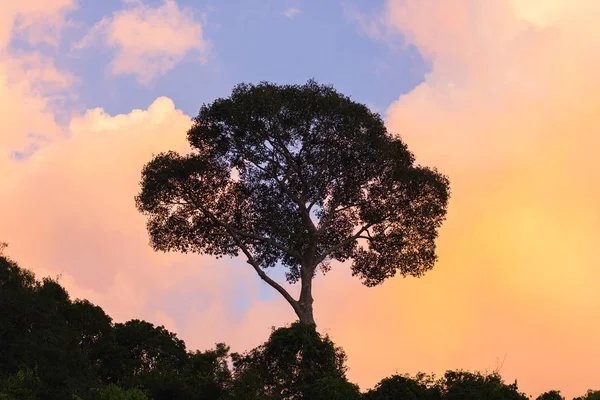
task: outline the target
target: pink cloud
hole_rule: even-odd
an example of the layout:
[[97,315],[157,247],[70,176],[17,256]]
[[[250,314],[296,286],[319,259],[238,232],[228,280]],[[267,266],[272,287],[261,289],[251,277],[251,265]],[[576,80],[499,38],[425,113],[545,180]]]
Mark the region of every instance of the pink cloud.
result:
[[203,28],[200,22],[195,21],[190,10],[180,9],[175,0],[165,0],[160,7],[154,8],[145,4],[140,0],[126,2],[129,7],[99,21],[91,30],[75,47],[80,48],[88,47],[94,42],[100,40],[104,45],[116,49],[117,53],[110,66],[111,72],[116,75],[125,74],[135,75],[140,83],[147,84],[157,77],[165,74],[192,52],[204,56],[208,50],[208,43],[203,36]]
[[14,166],[10,159],[13,152],[17,151],[26,153],[35,147],[62,136],[63,130],[55,121],[55,110],[48,94],[55,95],[71,86],[73,79],[71,75],[56,68],[52,59],[35,52],[31,53],[10,51],[8,45],[13,38],[20,35],[26,35],[31,44],[43,42],[55,44],[65,23],[66,14],[76,8],[72,0],[52,0],[44,2],[25,0],[18,2],[10,2],[5,5],[0,16],[0,114],[3,122],[3,130],[0,134],[0,169],[11,172]]
[[60,36],[60,32],[66,21],[66,15],[77,7],[75,0],[47,0],[43,1],[35,0],[19,0],[21,1],[5,2],[2,6],[2,14],[0,17],[0,48],[6,47],[9,39],[13,34],[25,36],[30,44],[34,45],[39,43],[56,44]]

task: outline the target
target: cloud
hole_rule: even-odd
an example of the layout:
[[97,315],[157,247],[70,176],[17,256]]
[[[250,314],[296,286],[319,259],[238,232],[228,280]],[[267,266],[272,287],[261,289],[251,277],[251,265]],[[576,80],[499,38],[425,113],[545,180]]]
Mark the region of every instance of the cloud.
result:
[[26,0],[18,2],[10,2],[5,5],[0,16],[0,116],[3,122],[3,128],[0,134],[0,170],[8,176],[15,166],[13,160],[16,156],[28,154],[40,146],[62,136],[64,132],[55,119],[56,109],[56,101],[60,99],[71,86],[74,80],[72,75],[56,68],[52,59],[37,52],[14,51],[8,45],[15,38],[25,34],[31,44],[40,43],[56,43],[64,24],[67,13],[75,8],[73,1],[59,0],[40,2]]
[[116,75],[135,75],[141,84],[148,84],[157,77],[165,74],[189,54],[194,53],[205,56],[209,47],[208,42],[203,38],[203,25],[195,20],[190,10],[180,8],[174,0],[165,0],[161,6],[154,8],[138,0],[127,0],[127,9],[116,12],[110,17],[102,18],[74,47],[80,49],[88,47],[95,43],[99,42],[108,47],[116,49],[117,53],[110,65],[110,71]]
[[291,7],[293,8],[289,8],[282,12],[281,14],[287,17],[288,18],[292,19],[294,18],[301,13],[301,12],[302,11],[297,8]]
[[[189,150],[185,134],[191,123],[190,117],[176,109],[172,101],[165,97],[159,97],[145,110],[134,110],[126,114],[109,115],[100,108],[92,109],[72,119],[63,138],[45,144],[20,162],[12,161],[13,173],[0,179],[2,197],[0,237],[10,244],[9,254],[25,267],[33,269],[39,276],[61,276],[60,280],[73,297],[86,298],[102,307],[118,321],[140,317],[175,330],[193,348],[208,348],[218,341],[226,341],[242,351],[268,336],[268,327],[292,320],[292,312],[284,301],[259,301],[260,281],[253,270],[244,263],[228,260],[218,261],[208,257],[154,252],[148,244],[145,219],[136,209],[133,199],[139,189],[138,183],[143,165],[161,151],[172,150],[185,153]],[[251,306],[247,312],[238,312],[240,301]],[[248,329],[243,339],[233,327]],[[280,316],[266,310],[279,310]]]
[[[24,264],[56,274],[62,274],[73,282],[94,300],[103,299],[102,304],[111,304],[113,300],[128,304],[130,310],[139,310],[146,298],[139,293],[157,285],[148,283],[164,262],[170,262],[174,257],[156,255],[148,248],[143,217],[136,212],[133,201],[141,168],[153,153],[168,148],[185,151],[185,133],[190,119],[175,108],[172,101],[166,98],[159,98],[146,110],[135,110],[125,115],[109,116],[100,109],[89,110],[83,115],[72,120],[66,136],[39,149],[16,167],[12,182],[3,182],[3,190],[11,183],[3,200],[1,236],[6,237],[15,253],[30,253],[21,257]],[[35,223],[22,230],[18,225],[24,215]],[[163,277],[155,283],[168,285],[169,277]],[[33,242],[37,243],[35,252],[25,251]],[[108,291],[113,299],[107,301],[102,295]],[[178,276],[177,272],[167,275]]]
[[600,100],[599,52],[600,36],[594,28],[600,15],[600,3],[592,1],[466,0],[387,0],[385,11],[374,20],[382,20],[380,30],[396,35],[383,38],[414,45],[432,66],[423,83],[388,107],[386,121],[390,131],[400,135],[423,164],[436,166],[450,176],[453,194],[448,220],[439,239],[440,260],[434,271],[419,281],[389,282],[376,294],[353,296],[358,307],[353,313],[361,323],[334,324],[351,359],[351,377],[367,385],[394,371],[441,370],[457,367],[480,369],[494,368],[494,360],[508,355],[501,372],[508,380],[519,378],[519,386],[534,395],[556,387],[569,398],[599,385],[600,361],[594,356],[600,349],[599,293],[595,288],[600,276],[597,267],[600,259],[593,243],[600,239],[597,205],[600,200],[600,162],[595,154],[600,145],[600,118],[595,110]]
[[383,39],[386,34],[382,16],[375,12],[368,14],[359,10],[354,3],[348,1],[344,1],[341,3],[344,17],[347,21],[351,22],[357,25],[360,31],[364,34],[374,39]]
[[66,21],[66,15],[77,7],[75,0],[47,0],[43,1],[35,0],[21,0],[19,1],[6,1],[2,6],[2,14],[0,17],[0,48],[6,47],[10,38],[14,35],[24,36],[31,45],[44,43],[56,45],[60,36],[60,32]]

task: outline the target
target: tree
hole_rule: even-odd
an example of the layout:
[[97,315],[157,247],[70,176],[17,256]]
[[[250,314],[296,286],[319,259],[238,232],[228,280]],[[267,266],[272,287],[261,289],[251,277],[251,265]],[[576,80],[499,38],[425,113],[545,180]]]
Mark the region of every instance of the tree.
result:
[[155,326],[149,322],[138,320],[131,320],[124,323],[118,323],[114,325],[112,346],[106,349],[102,365],[102,377],[105,382],[125,386],[135,386],[144,383],[145,378],[150,374],[175,371],[180,371],[184,366],[187,360],[187,354],[184,342],[178,338],[174,333],[170,332],[162,326]]
[[597,391],[593,390],[588,390],[586,394],[586,395],[573,399],[576,400],[600,400],[600,390]]
[[82,332],[73,316],[73,305],[66,290],[56,281],[48,278],[37,281],[33,273],[19,267],[15,262],[4,256],[0,256],[0,325],[0,387],[3,387],[2,381],[9,382],[13,387],[13,392],[20,382],[31,392],[35,387],[30,383],[36,381],[37,392],[45,395],[41,398],[66,398],[75,393],[83,393],[92,385],[98,382],[94,369],[84,350]]
[[392,399],[415,400],[442,400],[441,391],[434,377],[423,374],[419,374],[415,377],[399,375],[394,375],[388,378],[384,378],[376,385],[374,389],[368,391],[363,397],[367,400],[383,400]]
[[517,382],[510,384],[506,384],[498,373],[494,373],[486,375],[464,371],[448,371],[438,384],[440,386],[444,400],[478,400],[482,399],[495,400],[529,400],[526,395],[518,391],[518,387]]
[[230,348],[222,343],[217,343],[215,348],[204,352],[197,351],[189,353],[188,361],[184,369],[182,374],[185,378],[189,392],[198,397],[189,396],[190,399],[226,399],[232,382],[232,375],[228,364]]
[[557,391],[553,390],[544,393],[537,397],[536,400],[565,400],[565,398],[561,395],[560,391]]
[[322,337],[316,330],[315,325],[303,324],[297,322],[288,327],[280,328],[272,332],[266,343],[244,354],[232,353],[234,382],[232,394],[233,398],[242,400],[291,399],[303,398],[312,399],[358,398],[359,392],[357,387],[346,380],[346,356],[343,350],[335,345],[328,337]]
[[[219,257],[243,255],[261,278],[280,293],[291,305],[302,323],[314,324],[312,282],[317,271],[328,272],[331,261],[353,260],[352,271],[366,286],[374,286],[397,274],[419,276],[432,268],[436,260],[435,240],[446,213],[449,191],[449,180],[434,169],[416,165],[413,155],[399,138],[388,133],[380,116],[329,87],[310,81],[304,85],[242,84],[235,87],[230,97],[202,106],[187,135],[192,151],[185,155],[169,152],[158,154],[143,168],[140,193],[136,197],[137,208],[148,217],[147,226],[152,247],[161,251],[195,252]],[[299,300],[292,297],[286,289],[266,274],[265,270],[278,265],[285,266],[288,283],[301,282]]]
[[[138,388],[134,388],[124,389],[120,387],[113,384],[110,384],[104,387],[92,390],[95,394],[94,399],[101,400],[148,400],[148,398],[144,392]],[[89,400],[87,399],[83,399],[78,396],[73,396],[73,400]]]
[[20,370],[14,375],[1,380],[0,381],[0,400],[35,400],[39,398],[38,394],[40,391],[40,380],[36,372],[29,369]]
[[88,361],[90,368],[92,368],[95,376],[99,375],[103,368],[103,364],[107,350],[109,350],[113,344],[113,329],[112,318],[107,315],[102,308],[93,304],[87,300],[76,300],[72,302],[67,314],[67,318],[71,330],[75,332],[78,340],[78,347],[80,352],[85,356]]

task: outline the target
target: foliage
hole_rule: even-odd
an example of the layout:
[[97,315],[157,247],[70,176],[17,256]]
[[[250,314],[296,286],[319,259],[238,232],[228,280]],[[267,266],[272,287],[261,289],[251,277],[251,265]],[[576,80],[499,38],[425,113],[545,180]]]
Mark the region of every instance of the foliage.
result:
[[[421,373],[415,376],[397,375],[382,379],[373,389],[361,394],[357,386],[346,380],[346,354],[328,338],[317,333],[315,325],[297,323],[273,331],[265,343],[242,354],[229,354],[229,347],[221,343],[206,351],[188,352],[183,341],[163,327],[139,320],[116,323],[99,307],[84,300],[71,300],[63,287],[54,280],[46,278],[38,281],[32,273],[21,268],[6,256],[0,256],[0,400],[228,400],[323,399],[374,400],[400,399],[411,400],[523,400],[528,398],[518,390],[517,383],[506,384],[498,373],[486,374],[461,371],[449,371],[439,379]],[[537,400],[565,400],[557,390],[538,395]],[[573,400],[600,400],[600,391],[591,391]]]
[[[313,325],[295,323],[290,326],[274,330],[266,343],[244,354],[232,354],[235,381],[233,391],[235,399],[280,399],[313,398],[317,396],[333,396],[327,391],[337,387],[342,393],[355,393],[354,389],[346,380],[346,356],[342,349],[336,347],[328,337],[323,337],[318,333]],[[330,387],[324,388],[327,383]]]
[[560,391],[551,390],[553,391],[546,392],[537,397],[536,400],[565,400],[565,399],[562,395],[561,396]]
[[407,375],[394,375],[390,377],[382,379],[373,389],[364,394],[364,400],[381,400],[394,399],[417,400],[437,400],[441,399],[441,390],[434,378],[434,377],[423,374],[419,374],[414,378]]
[[170,399],[194,400],[199,399],[224,399],[231,384],[231,373],[227,364],[229,348],[221,343],[212,351],[187,353],[184,342],[160,325],[156,327],[149,322],[137,320],[114,324],[101,308],[85,300],[71,301],[66,291],[56,281],[46,278],[38,282],[32,273],[19,267],[16,263],[5,257],[0,257],[0,368],[0,395],[13,399],[23,398],[66,399],[75,396],[87,400],[97,400],[100,392],[92,390],[98,388],[114,398],[136,398],[135,388],[142,388],[153,400]]
[[120,383],[124,382],[138,384],[140,377],[155,371],[176,371],[181,369],[186,361],[187,355],[184,342],[178,339],[175,334],[168,331],[162,326],[156,327],[147,321],[132,320],[125,323],[116,323],[113,328],[113,346],[110,350],[110,354],[106,359],[106,367],[103,371],[103,377],[110,382]]
[[[380,116],[329,87],[310,81],[304,85],[242,84],[235,87],[230,97],[203,106],[187,135],[193,151],[185,156],[170,151],[156,156],[142,170],[141,190],[136,199],[137,208],[148,216],[148,230],[153,249],[164,251],[198,252],[218,257],[243,255],[261,278],[281,293],[295,310],[301,322],[313,323],[311,282],[318,267],[326,273],[332,260],[353,260],[352,271],[368,286],[374,286],[397,274],[419,276],[432,268],[436,260],[435,243],[437,232],[445,217],[449,193],[449,180],[433,169],[415,165],[414,156],[399,138],[388,133]],[[300,297],[297,301],[280,285],[267,276],[263,270],[280,264],[287,268],[287,280],[292,283],[303,281]]]
[[35,400],[39,398],[40,389],[41,383],[36,371],[29,369],[19,370],[15,375],[9,376],[0,381],[1,388],[0,395],[0,400]]
[[505,384],[499,374],[495,373],[489,374],[476,373],[458,370],[460,371],[447,371],[444,376],[436,380],[433,376],[422,374],[411,377],[407,375],[396,375],[382,380],[371,390],[364,394],[364,399],[369,400],[403,399],[410,400],[522,400],[529,399],[524,394],[519,392],[516,382],[512,384]]
[[227,398],[232,382],[232,373],[229,367],[229,347],[222,343],[218,343],[214,349],[203,352],[197,351],[189,354],[189,358],[183,373],[186,378],[186,383],[191,393],[196,393],[204,395],[198,398],[215,399],[223,399]]
[[497,400],[528,400],[526,395],[518,391],[517,382],[508,385],[504,383],[501,377],[498,373],[487,374],[475,373],[464,371],[448,371],[441,380],[439,384],[441,389],[444,400],[478,400],[482,399]]
[[[98,400],[148,400],[147,396],[141,389],[135,388],[123,389],[123,388],[113,384],[110,384],[104,387],[92,389],[93,395],[89,399]],[[88,400],[80,397],[74,394],[72,398],[74,400]]]
[[32,273],[19,267],[16,263],[4,256],[0,256],[0,313],[2,320],[0,327],[0,377],[8,377],[16,374],[21,370],[37,370],[40,384],[39,391],[51,398],[67,398],[71,394],[91,385],[94,381],[92,366],[79,346],[81,339],[67,319],[72,310],[72,304],[66,291],[54,280],[47,278],[37,282]]
[[592,390],[588,390],[586,394],[586,395],[573,399],[576,400],[600,400],[600,390],[596,391]]

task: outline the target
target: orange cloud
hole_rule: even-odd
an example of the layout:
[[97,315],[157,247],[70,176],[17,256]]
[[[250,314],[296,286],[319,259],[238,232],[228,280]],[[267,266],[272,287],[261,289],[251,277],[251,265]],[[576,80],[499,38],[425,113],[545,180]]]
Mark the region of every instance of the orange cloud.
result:
[[439,239],[440,262],[434,270],[421,280],[393,281],[364,296],[353,295],[354,315],[358,321],[335,327],[350,356],[353,378],[368,386],[393,371],[442,371],[448,368],[492,368],[507,355],[501,371],[508,380],[518,378],[520,387],[534,395],[553,388],[562,390],[567,397],[583,394],[587,388],[600,388],[600,362],[596,356],[600,350],[599,292],[595,289],[600,278],[599,257],[594,245],[600,238],[600,215],[596,209],[600,199],[600,163],[595,154],[600,145],[600,117],[596,111],[600,100],[599,52],[600,38],[594,27],[600,14],[600,5],[594,1],[563,1],[388,0],[384,19],[387,31],[402,33],[406,43],[413,43],[432,64],[424,82],[392,104],[385,114],[389,130],[402,136],[422,163],[436,166],[451,177],[453,196],[448,220]]
[[[9,253],[25,267],[31,268],[40,276],[61,276],[61,282],[73,297],[86,298],[102,307],[118,321],[134,318],[144,318],[176,330],[192,347],[208,348],[218,341],[228,341],[240,351],[256,344],[268,335],[268,327],[291,320],[292,314],[285,302],[273,301],[261,303],[258,299],[259,281],[254,271],[244,263],[216,261],[209,257],[156,253],[149,247],[144,217],[137,212],[133,199],[138,191],[141,168],[156,153],[167,150],[186,152],[188,148],[185,134],[191,123],[190,117],[177,110],[170,98],[157,98],[146,110],[134,110],[127,114],[111,116],[99,108],[90,110],[71,121],[63,138],[46,144],[24,160],[13,163],[13,174],[0,180],[3,206],[0,210],[0,237],[10,243]],[[236,317],[235,299],[240,290],[245,294],[242,300],[254,305],[249,312]],[[166,308],[165,298],[177,293],[178,302],[176,311]],[[281,318],[274,317],[267,312],[271,307],[281,311]],[[256,334],[238,335],[241,326]]]
[[145,4],[140,0],[128,0],[130,8],[117,12],[111,17],[102,19],[91,30],[75,47],[80,48],[88,47],[97,40],[101,40],[106,46],[117,49],[117,53],[110,66],[112,74],[130,74],[135,75],[140,83],[147,84],[158,76],[163,75],[170,70],[187,55],[193,51],[203,56],[208,51],[208,43],[203,37],[203,29],[201,24],[195,21],[190,10],[180,9],[175,0],[165,0],[161,7],[154,8]]

